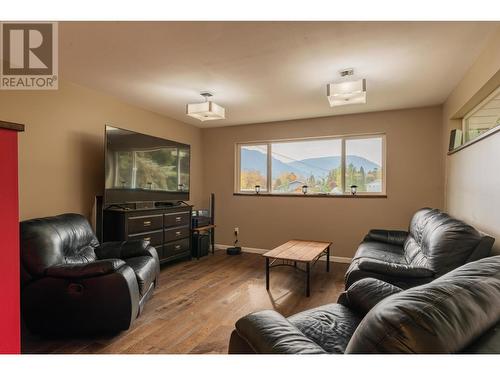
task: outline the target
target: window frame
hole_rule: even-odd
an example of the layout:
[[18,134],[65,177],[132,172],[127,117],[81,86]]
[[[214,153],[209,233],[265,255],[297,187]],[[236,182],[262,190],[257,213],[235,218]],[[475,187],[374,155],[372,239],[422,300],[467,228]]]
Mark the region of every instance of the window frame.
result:
[[270,168],[270,163],[272,159],[270,151],[271,151],[271,147],[269,141],[264,142],[260,141],[252,141],[250,142],[236,143],[235,168],[235,192],[242,194],[255,194],[255,191],[247,190],[241,191],[241,147],[248,146],[266,146],[267,150],[266,151],[267,162],[266,167],[266,187],[261,187],[262,194],[270,194],[270,190],[268,188],[270,183],[269,181],[271,173]]
[[496,129],[500,128],[500,125],[493,126],[486,131],[482,133],[471,139],[468,139],[468,131],[467,120],[472,117],[494,98],[500,94],[500,85],[490,94],[485,98],[465,115],[462,119],[462,145],[469,144],[467,143],[473,142],[477,139],[481,139],[484,134],[489,133]]
[[[386,197],[387,170],[386,155],[386,133],[366,133],[364,134],[350,134],[330,136],[305,137],[262,141],[262,140],[239,142],[235,142],[234,185],[233,195],[272,196],[301,197],[382,197]],[[272,145],[278,143],[282,143],[321,140],[330,140],[341,140],[341,168],[342,194],[320,193],[296,194],[298,193],[272,193]],[[349,188],[345,186],[346,179],[345,175],[346,165],[345,167],[346,157],[346,140],[359,139],[368,139],[370,138],[381,138],[382,142],[382,187],[381,192],[357,192],[355,196],[350,193]],[[253,191],[245,190],[241,190],[241,148],[245,146],[267,146],[267,176],[265,190],[261,186],[261,191],[258,195]]]

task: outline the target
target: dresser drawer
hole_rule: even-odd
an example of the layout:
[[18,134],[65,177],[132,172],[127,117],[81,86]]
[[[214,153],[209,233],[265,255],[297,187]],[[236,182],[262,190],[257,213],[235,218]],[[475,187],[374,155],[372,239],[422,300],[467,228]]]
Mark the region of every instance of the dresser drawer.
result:
[[128,217],[128,233],[133,234],[146,232],[150,232],[155,230],[163,228],[163,215],[154,215],[146,216]]
[[190,251],[189,244],[189,240],[188,238],[168,243],[164,245],[163,252],[164,257],[168,257],[184,252],[188,252]]
[[187,225],[186,227],[175,228],[171,229],[165,229],[164,234],[164,241],[166,242],[173,241],[189,237],[190,233],[190,229]]
[[187,211],[186,212],[182,212],[167,214],[164,215],[164,226],[166,227],[181,226],[189,225],[190,219],[190,213],[191,212]]
[[163,242],[163,232],[161,229],[160,231],[148,232],[141,233],[137,234],[131,234],[128,236],[128,240],[144,240],[149,241],[151,246],[161,246]]

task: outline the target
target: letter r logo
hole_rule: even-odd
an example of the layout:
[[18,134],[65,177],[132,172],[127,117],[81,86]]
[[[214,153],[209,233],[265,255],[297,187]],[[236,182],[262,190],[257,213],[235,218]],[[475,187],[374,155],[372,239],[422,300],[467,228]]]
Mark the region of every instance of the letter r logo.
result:
[[3,75],[49,75],[53,74],[53,25],[50,23],[34,23],[30,24],[20,23],[2,23],[2,52],[3,62],[2,71]]

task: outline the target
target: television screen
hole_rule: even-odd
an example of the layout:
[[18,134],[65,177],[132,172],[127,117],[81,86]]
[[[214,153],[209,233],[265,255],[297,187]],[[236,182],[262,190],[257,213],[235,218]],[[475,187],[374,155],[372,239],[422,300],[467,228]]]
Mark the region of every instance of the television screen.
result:
[[110,126],[106,126],[105,157],[105,190],[104,205],[150,201],[166,201],[189,200],[190,172],[190,146],[172,141]]

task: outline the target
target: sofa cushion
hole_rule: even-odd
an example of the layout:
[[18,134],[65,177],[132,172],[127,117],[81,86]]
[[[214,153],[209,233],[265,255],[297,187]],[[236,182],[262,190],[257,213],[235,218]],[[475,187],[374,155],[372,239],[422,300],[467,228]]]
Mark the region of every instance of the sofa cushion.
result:
[[402,264],[407,264],[407,261],[404,255],[403,250],[401,246],[378,242],[372,241],[365,241],[360,244],[357,250],[353,259],[368,258],[376,259],[381,260],[386,262]]
[[64,259],[64,263],[69,264],[77,264],[88,263],[96,261],[97,258],[95,252],[94,247],[90,246],[86,246],[81,249],[74,254],[70,256],[65,256]]
[[[373,278],[384,281],[404,289],[424,284],[432,281],[435,277],[420,277],[402,276],[399,274],[396,276],[368,270],[360,268],[360,264],[363,259],[370,261],[370,258],[362,258],[351,262],[345,276],[345,288],[347,289],[357,281],[366,278]],[[364,268],[367,264],[365,261]]]
[[354,283],[346,290],[344,299],[345,301],[344,305],[348,306],[349,308],[357,311],[364,316],[367,313],[377,304],[386,298],[394,294],[401,292],[403,289],[384,281],[372,278],[365,278]]
[[359,325],[346,348],[346,353],[452,353],[461,352],[500,321],[500,255],[465,265],[427,284],[390,296],[378,304],[370,311]]
[[[272,310],[264,310],[247,315],[239,319],[235,324],[236,330],[241,340],[232,340],[238,342],[238,348],[247,347],[252,351],[256,353],[269,354],[325,354],[326,352],[318,345],[306,336],[289,321],[276,311]],[[230,347],[230,352],[233,352]]]
[[154,281],[156,277],[156,270],[157,266],[154,258],[150,256],[139,256],[125,259],[125,263],[130,266],[133,270],[136,276],[141,296],[148,291],[150,286]]
[[424,268],[428,268],[440,276],[466,263],[469,258],[481,240],[481,234],[471,226],[459,220],[452,218],[448,215],[438,210],[424,209],[417,212],[412,219],[410,226],[409,235],[405,243],[404,248],[407,262],[411,265]]
[[427,278],[435,276],[434,272],[427,268],[411,265],[386,262],[375,259],[365,258],[359,259],[358,265],[359,269],[367,272],[371,272],[396,277],[421,278]]
[[353,310],[340,304],[330,304],[302,312],[289,317],[288,321],[296,327],[307,337],[329,353],[344,353],[349,341],[361,319]]
[[408,231],[394,230],[377,229],[373,229],[365,236],[364,241],[372,241],[381,242],[394,245],[403,246],[406,240],[408,235]]

